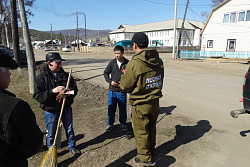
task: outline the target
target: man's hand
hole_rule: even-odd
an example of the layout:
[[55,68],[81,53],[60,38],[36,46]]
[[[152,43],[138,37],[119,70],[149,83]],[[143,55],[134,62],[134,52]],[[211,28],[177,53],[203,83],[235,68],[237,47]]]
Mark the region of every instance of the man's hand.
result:
[[56,97],[56,101],[61,102],[61,100],[67,97],[68,96],[70,96],[66,94],[62,94],[65,93],[67,90],[66,89],[64,90],[57,95]]
[[119,86],[119,84],[113,81],[111,83],[112,86],[117,87]]
[[59,93],[65,90],[66,88],[63,86],[59,86],[53,89],[52,90],[53,93]]

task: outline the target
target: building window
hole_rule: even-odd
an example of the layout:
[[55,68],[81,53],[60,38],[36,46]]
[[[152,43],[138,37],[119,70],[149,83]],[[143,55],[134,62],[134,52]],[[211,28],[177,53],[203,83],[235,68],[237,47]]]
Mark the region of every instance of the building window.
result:
[[227,42],[227,51],[235,51],[236,45],[236,39],[228,39]]
[[230,14],[230,23],[232,23],[236,22],[236,12],[234,12]]
[[187,46],[187,40],[183,40],[183,46]]
[[207,48],[213,48],[213,40],[208,40],[207,43]]
[[228,23],[229,19],[229,14],[224,14],[223,24],[224,23]]
[[239,11],[239,16],[238,21],[241,22],[239,21],[244,21],[245,19],[245,11],[241,11],[240,13]]
[[246,21],[250,21],[250,10],[248,10],[246,16]]

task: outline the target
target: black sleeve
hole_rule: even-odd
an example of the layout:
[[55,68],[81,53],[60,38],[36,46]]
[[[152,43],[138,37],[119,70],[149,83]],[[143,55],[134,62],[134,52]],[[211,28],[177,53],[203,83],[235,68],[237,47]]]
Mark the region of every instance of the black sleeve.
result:
[[110,84],[111,84],[112,80],[111,81],[110,75],[112,68],[112,60],[108,65],[104,71],[104,77],[106,81]]
[[18,150],[23,156],[23,157],[28,158],[38,152],[41,147],[43,143],[43,134],[36,123],[36,118],[33,112],[30,107],[27,103],[23,101],[19,101],[14,108],[10,116],[9,120],[9,124],[7,132],[7,142]]
[[46,102],[50,102],[51,100],[54,101],[56,94],[55,95],[52,91],[52,89],[46,89],[45,84],[47,84],[43,81],[42,77],[36,77],[34,83],[34,91],[33,98],[37,100],[40,104],[41,103],[45,104]]

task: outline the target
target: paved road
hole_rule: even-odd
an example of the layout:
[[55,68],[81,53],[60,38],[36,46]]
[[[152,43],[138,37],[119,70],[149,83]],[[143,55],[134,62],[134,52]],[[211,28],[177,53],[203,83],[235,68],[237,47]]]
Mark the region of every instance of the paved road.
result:
[[[161,107],[175,106],[175,108],[167,119],[176,118],[173,116],[180,116],[188,120],[197,124],[200,120],[207,120],[213,128],[208,133],[203,136],[204,146],[197,144],[203,148],[193,148],[194,155],[176,158],[176,165],[179,161],[190,165],[182,165],[184,166],[224,166],[233,167],[238,166],[242,167],[249,166],[250,160],[248,157],[250,150],[250,134],[246,133],[246,137],[241,137],[240,132],[249,130],[250,124],[250,117],[246,115],[241,116],[237,119],[233,119],[228,113],[233,109],[237,109],[242,108],[242,103],[237,101],[242,95],[242,85],[244,75],[248,68],[247,64],[231,63],[207,62],[182,61],[170,60],[171,54],[160,54],[165,64],[165,74],[163,91],[164,97],[160,99]],[[103,72],[108,63],[115,56],[106,54],[98,55],[92,54],[62,53],[62,57],[67,60],[71,60],[63,63],[65,70],[73,69],[73,75],[80,78],[107,88],[108,86],[103,77]],[[45,52],[35,51],[36,55],[36,60],[42,60],[45,56]],[[180,124],[184,126],[183,120],[180,120]],[[184,148],[189,146],[183,145]],[[129,60],[132,57],[128,56]],[[204,151],[201,154],[201,149]]]

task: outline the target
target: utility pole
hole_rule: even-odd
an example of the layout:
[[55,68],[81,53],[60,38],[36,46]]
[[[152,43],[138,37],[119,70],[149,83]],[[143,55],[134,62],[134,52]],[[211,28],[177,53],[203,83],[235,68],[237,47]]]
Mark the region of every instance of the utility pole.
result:
[[53,48],[53,40],[52,27],[52,23],[50,23],[51,27],[51,36],[52,46]]
[[86,16],[84,12],[85,25],[85,41],[87,44],[86,31]]
[[177,50],[177,54],[178,52],[181,41],[182,33],[184,26],[186,14],[189,2],[189,0],[187,0],[186,8],[185,11],[182,24],[179,38],[178,43]]
[[19,41],[18,30],[17,17],[16,0],[10,0],[10,4],[11,16],[12,34],[13,41],[14,49],[13,47],[14,58],[17,62],[20,67],[21,65],[20,54]]
[[25,45],[26,52],[27,58],[28,69],[29,77],[29,83],[30,93],[33,94],[34,92],[34,88],[35,70],[35,62],[33,48],[31,42],[31,41],[28,24],[27,21],[25,9],[24,5],[24,1],[22,0],[18,0],[19,7],[21,20],[23,32],[23,34]]
[[176,50],[175,52],[176,48],[175,49],[176,45],[176,34],[177,20],[177,8],[178,0],[175,0],[175,14],[174,18],[175,16],[174,21],[174,37],[173,50],[172,59],[175,59],[175,54]]
[[76,35],[77,41],[77,52],[79,48],[78,47],[79,47],[78,44],[78,32],[79,34],[78,29],[78,12],[76,12],[77,26]]

